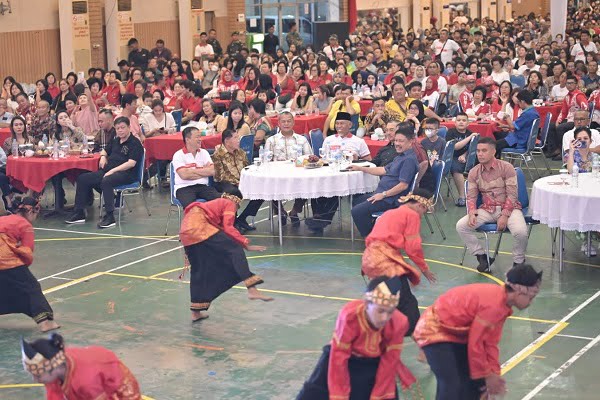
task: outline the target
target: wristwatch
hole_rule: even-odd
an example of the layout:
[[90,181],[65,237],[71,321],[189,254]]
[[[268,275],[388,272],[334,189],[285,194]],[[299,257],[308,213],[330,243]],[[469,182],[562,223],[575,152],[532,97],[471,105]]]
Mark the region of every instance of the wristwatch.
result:
[[387,196],[387,191],[383,191],[382,194],[385,199]]

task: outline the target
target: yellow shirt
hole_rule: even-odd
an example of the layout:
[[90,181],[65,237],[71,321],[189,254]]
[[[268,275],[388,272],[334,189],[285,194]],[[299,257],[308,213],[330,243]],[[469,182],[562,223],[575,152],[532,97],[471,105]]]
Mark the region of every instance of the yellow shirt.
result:
[[[345,100],[338,100],[333,103],[328,116],[330,119],[330,123],[329,130],[335,130],[335,123],[336,117],[338,112],[347,112],[345,104],[346,104]],[[360,104],[355,100],[351,101],[351,105],[354,110],[356,115],[360,115],[361,109]],[[360,123],[360,117],[359,119],[359,125]]]
[[402,109],[393,98],[388,100],[385,105],[385,109],[389,114],[392,120],[396,120],[403,123],[406,119],[408,110],[413,100],[415,99],[411,98],[406,98],[406,109]]

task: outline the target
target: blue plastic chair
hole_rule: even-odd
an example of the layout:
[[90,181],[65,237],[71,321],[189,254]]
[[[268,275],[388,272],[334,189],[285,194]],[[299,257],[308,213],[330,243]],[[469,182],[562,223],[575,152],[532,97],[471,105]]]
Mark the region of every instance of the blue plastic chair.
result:
[[[143,200],[148,216],[152,216],[151,215],[144,193],[142,189],[145,161],[145,149],[141,159],[135,166],[137,175],[135,181],[129,184],[114,187],[114,191],[119,199],[118,216],[118,224],[120,227],[121,217],[121,211],[125,204],[125,196],[132,194],[139,193]],[[100,209],[102,209],[103,201],[103,195],[100,198]],[[128,205],[129,212],[132,212]]]
[[[538,136],[540,119],[538,118],[534,120],[531,128],[526,148],[506,148],[502,150],[501,154],[502,158],[507,159],[507,161],[513,161],[517,159],[521,162],[519,163],[525,162],[529,174],[532,181],[535,180],[531,171],[529,164],[529,160],[531,160],[537,172],[537,167],[534,159],[532,153],[535,148],[536,141]],[[538,173],[539,176],[539,170]]]
[[359,127],[359,120],[360,116],[359,114],[355,114],[351,116],[351,120],[352,124],[351,131],[353,135],[356,135],[358,127]]
[[176,126],[176,131],[179,132],[181,131],[182,117],[182,111],[180,110],[175,110],[171,112],[171,114],[175,122]]
[[248,163],[251,164],[253,163],[253,159],[254,143],[255,135],[245,135],[247,136],[243,136],[240,140],[240,148],[245,151],[248,159]]
[[[448,193],[454,201],[454,197],[452,193],[451,184],[449,179],[451,168],[453,161],[454,150],[456,141],[454,140],[449,140],[446,144],[442,157],[442,161],[444,161],[444,166],[443,175],[442,175],[448,187]],[[447,211],[447,208],[444,201],[443,196],[439,198],[441,199],[444,210]]]
[[[509,232],[508,228],[502,231],[497,231],[497,223],[486,223],[477,228],[476,232],[482,233],[484,235],[486,246],[485,248],[487,260],[491,270],[491,265],[490,260],[494,259],[497,257],[503,234]],[[533,225],[539,224],[539,221],[534,220],[528,213],[529,199],[524,173],[520,167],[515,168],[517,180],[517,194],[518,200],[522,207],[522,212],[525,218],[525,222],[529,227],[528,235],[530,235]],[[497,234],[499,235],[493,258],[490,258],[489,251],[489,234]],[[463,265],[464,259],[466,255],[467,248],[465,244],[462,259],[459,265]],[[481,195],[479,195],[477,201],[477,207],[481,206],[482,200]],[[467,197],[468,181],[465,184],[465,198]],[[467,216],[469,211],[467,202]]]
[[433,194],[434,202],[433,209],[425,214],[425,220],[428,225],[432,235],[434,232],[430,222],[428,218],[428,214],[432,215],[440,232],[442,236],[443,240],[446,240],[446,236],[440,223],[435,212],[435,207],[440,196],[439,196],[441,185],[443,181],[445,166],[445,162],[438,160],[433,163],[431,168],[434,176],[435,176],[435,189]]
[[314,154],[318,156],[319,155],[319,151],[322,146],[324,141],[323,134],[321,130],[322,129],[314,129],[309,132],[310,143]]
[[510,81],[514,88],[521,88],[525,86],[526,85],[526,81],[524,76],[520,75],[511,75],[510,77]]
[[[173,210],[173,207],[177,207],[179,221],[181,222],[181,214],[183,207],[179,200],[176,198],[174,188],[175,176],[175,172],[172,162],[169,167],[170,181],[170,205],[167,220],[165,232],[164,236],[167,236],[168,230],[171,214]],[[206,202],[206,200],[202,199],[196,199],[197,202]],[[209,179],[209,184],[211,183],[212,179]]]
[[438,136],[444,139],[446,138],[447,132],[447,127],[445,126],[440,126],[438,130]]
[[[545,122],[544,126],[541,130],[540,139],[540,144],[538,145],[536,140],[536,144],[531,154],[532,158],[536,155],[541,155],[545,165],[549,174],[551,172],[549,164],[547,158],[544,156],[543,151],[546,145],[551,121],[553,114],[551,113],[547,113],[545,118]],[[538,176],[540,176],[539,172],[536,165],[536,171],[538,172]]]
[[467,175],[471,169],[475,166],[477,159],[477,147],[479,140],[479,135],[475,135],[471,140],[468,148],[464,174]]

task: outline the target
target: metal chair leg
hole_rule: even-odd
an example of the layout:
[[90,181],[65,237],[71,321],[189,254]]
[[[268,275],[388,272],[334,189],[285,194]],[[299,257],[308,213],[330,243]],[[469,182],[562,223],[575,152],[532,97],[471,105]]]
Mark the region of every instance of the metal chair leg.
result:
[[[342,206],[341,197],[338,197],[338,216],[340,229],[341,231],[343,227],[342,222]],[[350,205],[350,210],[352,206],[353,205]]]
[[528,173],[533,183],[534,180],[535,182],[535,180],[532,173],[531,169],[527,160],[525,156],[523,155],[521,155],[521,159],[520,161],[525,163]]
[[461,258],[460,265],[463,265],[467,250],[467,246],[465,244],[463,251],[462,260]]
[[[141,188],[139,192],[143,200],[148,216],[151,216],[151,213],[148,206],[147,200],[145,196],[144,192]],[[159,185],[160,187],[160,184]]]
[[443,198],[443,196],[439,196],[440,201],[441,199],[442,205],[443,207],[445,212],[447,212],[447,208],[445,204],[445,202]]
[[429,228],[431,234],[435,233],[434,232],[433,228],[431,224],[427,215],[427,214],[424,215],[425,219],[425,220]]
[[489,243],[489,237],[487,233],[485,232],[484,231],[485,245],[485,252],[488,264],[488,268],[490,269],[490,273],[491,271],[490,252]]
[[495,251],[494,255],[494,259],[497,258],[498,252],[499,252],[499,248],[501,243],[503,232],[500,232],[499,237],[497,242]]
[[545,164],[546,168],[549,174],[550,172],[551,174],[551,171],[548,160],[547,159],[544,155],[545,154],[541,153],[542,158]]
[[442,236],[443,240],[446,240],[446,236],[444,231],[435,213],[435,212],[431,215],[433,215],[434,220],[436,223],[439,229]]
[[165,232],[164,236],[167,236],[168,232],[168,229],[171,216],[172,210],[172,206],[170,206],[169,209],[167,220]]
[[542,177],[540,172],[535,161],[534,155],[530,154],[531,161],[537,174],[538,178],[538,179]]

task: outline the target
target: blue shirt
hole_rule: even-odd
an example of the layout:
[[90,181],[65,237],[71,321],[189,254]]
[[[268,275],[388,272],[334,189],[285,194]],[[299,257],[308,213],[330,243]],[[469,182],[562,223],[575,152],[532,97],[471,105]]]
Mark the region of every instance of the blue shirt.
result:
[[522,113],[514,122],[514,131],[508,134],[505,139],[509,146],[521,149],[527,148],[527,144],[534,120],[540,118],[539,114],[535,107],[531,106],[522,112]]
[[381,193],[390,190],[401,182],[405,182],[408,186],[406,190],[395,196],[386,197],[382,201],[396,205],[398,198],[408,193],[415,176],[418,171],[419,167],[415,152],[411,149],[397,155],[392,162],[384,167],[386,172],[381,178],[375,193]]

